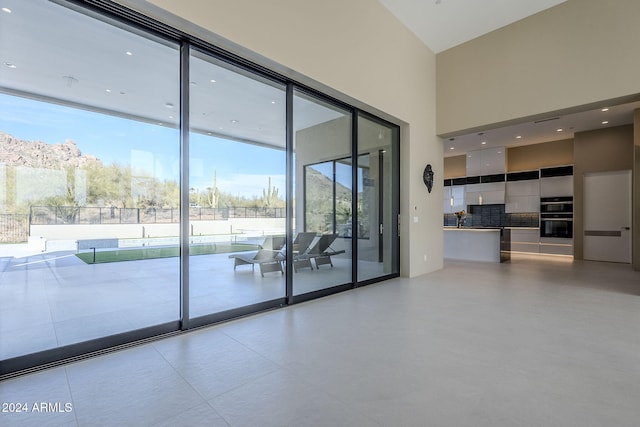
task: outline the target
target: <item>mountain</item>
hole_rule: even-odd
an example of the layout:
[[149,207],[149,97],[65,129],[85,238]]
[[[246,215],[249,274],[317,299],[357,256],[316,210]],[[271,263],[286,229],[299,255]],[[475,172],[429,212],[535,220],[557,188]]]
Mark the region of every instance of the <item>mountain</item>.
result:
[[[307,197],[314,194],[316,198],[328,200],[332,200],[332,189],[333,183],[331,179],[322,173],[316,170],[312,167],[306,167],[306,178]],[[336,181],[336,200],[351,200],[351,190],[340,183]]]
[[9,166],[21,166],[34,168],[55,169],[61,169],[69,166],[74,167],[82,167],[90,163],[102,163],[99,159],[92,155],[83,155],[74,141],[67,140],[64,144],[51,144],[40,141],[27,141],[18,139],[6,133],[0,131],[0,163]]

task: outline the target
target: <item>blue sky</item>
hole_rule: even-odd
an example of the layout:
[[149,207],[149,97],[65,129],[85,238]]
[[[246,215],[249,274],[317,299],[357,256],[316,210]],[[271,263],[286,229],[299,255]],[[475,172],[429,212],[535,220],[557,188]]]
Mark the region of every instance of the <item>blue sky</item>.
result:
[[[142,169],[159,179],[179,180],[179,153],[178,130],[160,126],[32,100],[0,94],[0,130],[22,140],[41,141],[51,144],[74,140],[83,154],[92,154],[107,164],[116,161],[124,165],[133,164],[134,168]],[[190,187],[206,188],[213,185],[214,170],[216,170],[219,190],[242,196],[260,195],[271,176],[271,184],[279,189],[280,195],[285,193],[285,155],[284,151],[231,141],[204,135],[192,135],[190,143],[191,173]]]

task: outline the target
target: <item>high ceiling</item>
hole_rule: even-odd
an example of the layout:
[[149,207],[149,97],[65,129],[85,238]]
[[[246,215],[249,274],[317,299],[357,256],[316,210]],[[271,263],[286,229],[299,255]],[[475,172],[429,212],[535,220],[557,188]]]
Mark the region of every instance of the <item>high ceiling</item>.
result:
[[414,0],[378,0],[432,50],[437,53],[455,46],[559,4],[567,0]]
[[[427,45],[433,52],[438,53],[562,3],[567,0],[379,0],[382,4]],[[574,110],[569,113],[552,112],[530,119],[505,127],[492,126],[466,134],[446,135],[443,140],[445,157],[461,155],[470,151],[499,146],[512,147],[573,138],[575,132],[629,124],[633,122],[633,111],[640,107],[640,102],[630,102],[638,99],[628,99],[623,102],[612,103],[604,101],[600,104],[581,111]]]

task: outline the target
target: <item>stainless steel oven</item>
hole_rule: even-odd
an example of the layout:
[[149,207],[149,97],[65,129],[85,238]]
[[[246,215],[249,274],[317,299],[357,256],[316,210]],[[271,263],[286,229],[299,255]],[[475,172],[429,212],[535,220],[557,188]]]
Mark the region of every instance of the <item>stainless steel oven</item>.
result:
[[556,214],[554,213],[563,214],[573,214],[573,197],[545,197],[540,199],[540,210],[541,214]]
[[573,218],[572,214],[541,214],[540,221],[540,237],[569,238],[573,238]]
[[573,197],[547,197],[541,198],[540,209],[540,237],[559,238],[573,238]]

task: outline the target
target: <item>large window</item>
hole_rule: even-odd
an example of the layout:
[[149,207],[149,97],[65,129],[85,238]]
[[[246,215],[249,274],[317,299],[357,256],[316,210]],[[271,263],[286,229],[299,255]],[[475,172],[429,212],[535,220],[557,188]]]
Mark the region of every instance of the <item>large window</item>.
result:
[[358,241],[357,281],[362,282],[399,273],[398,227],[399,201],[399,145],[397,128],[382,121],[363,115],[358,116],[358,200],[357,204],[358,228]]
[[284,85],[263,79],[217,60],[196,50],[190,59],[190,156],[189,160],[190,244],[190,317],[197,317],[285,297],[284,267],[286,174],[285,105]]
[[109,11],[62,0],[9,1],[0,12],[0,375],[131,342],[318,297],[398,274],[398,128],[362,113],[352,107],[186,36],[175,39],[175,31],[109,2]]
[[293,291],[296,295],[310,293],[352,282],[352,252],[351,237],[347,230],[352,221],[352,180],[350,163],[352,134],[352,117],[351,112],[296,90],[293,104],[294,154],[295,224],[292,251]]
[[11,2],[11,13],[0,11],[0,81],[0,223],[2,239],[0,250],[0,359],[6,359],[179,320],[179,135],[177,129],[179,114],[179,53],[176,44],[136,33],[44,0]]

